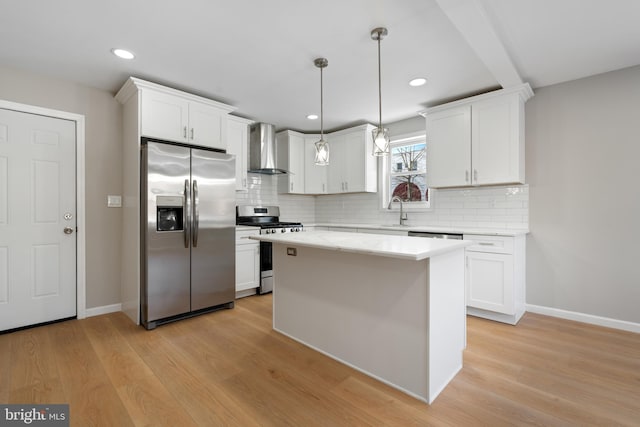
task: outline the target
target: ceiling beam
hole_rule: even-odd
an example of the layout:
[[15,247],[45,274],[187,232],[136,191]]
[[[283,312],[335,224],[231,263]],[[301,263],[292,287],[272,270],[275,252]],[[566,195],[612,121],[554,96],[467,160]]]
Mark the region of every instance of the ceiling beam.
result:
[[501,86],[505,88],[521,84],[523,82],[504,46],[497,34],[487,14],[484,6],[480,0],[435,0],[440,7],[470,46],[493,75]]

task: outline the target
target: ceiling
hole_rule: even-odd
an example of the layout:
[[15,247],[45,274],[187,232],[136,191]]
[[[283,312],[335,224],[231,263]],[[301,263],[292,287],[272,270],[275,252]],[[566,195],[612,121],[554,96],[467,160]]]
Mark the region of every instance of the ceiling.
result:
[[[0,1],[0,65],[56,77],[116,93],[130,75],[211,98],[237,107],[236,114],[255,120],[273,123],[278,127],[308,132],[319,131],[320,122],[306,119],[307,114],[320,112],[320,73],[312,61],[319,56],[329,59],[324,72],[324,129],[332,131],[362,122],[378,122],[377,43],[370,38],[371,29],[384,25],[390,33],[381,43],[382,67],[382,113],[385,124],[414,116],[427,106],[526,81],[535,88],[640,64],[640,0],[326,0],[319,2],[295,0],[115,0],[103,1],[71,0]],[[136,58],[128,61],[117,58],[109,51],[116,46],[134,51]],[[421,87],[410,87],[407,82],[414,77],[427,77],[428,83]]]

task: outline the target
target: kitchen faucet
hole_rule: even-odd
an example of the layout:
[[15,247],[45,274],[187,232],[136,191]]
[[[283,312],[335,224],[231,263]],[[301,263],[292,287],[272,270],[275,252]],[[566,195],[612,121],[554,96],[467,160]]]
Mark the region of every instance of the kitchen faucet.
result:
[[408,218],[407,219],[407,215],[408,214],[403,211],[403,202],[401,198],[397,196],[394,196],[390,201],[387,208],[388,209],[390,210],[393,202],[399,202],[400,204],[400,211],[399,224],[401,225],[405,225],[404,223]]

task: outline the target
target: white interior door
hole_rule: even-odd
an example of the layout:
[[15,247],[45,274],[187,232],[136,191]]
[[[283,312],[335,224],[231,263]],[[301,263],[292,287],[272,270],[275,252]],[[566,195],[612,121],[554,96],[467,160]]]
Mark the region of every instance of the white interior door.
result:
[[75,122],[39,115],[0,109],[0,331],[76,316],[76,159]]

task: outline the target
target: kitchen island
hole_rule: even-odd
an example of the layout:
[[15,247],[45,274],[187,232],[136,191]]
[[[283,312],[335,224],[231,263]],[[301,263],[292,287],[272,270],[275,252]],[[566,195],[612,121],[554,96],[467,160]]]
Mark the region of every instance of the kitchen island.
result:
[[274,281],[273,306],[273,326],[275,330],[423,401],[431,403],[462,367],[462,354],[465,344],[464,249],[470,242],[396,236],[320,231],[252,236],[252,239],[272,242]]

